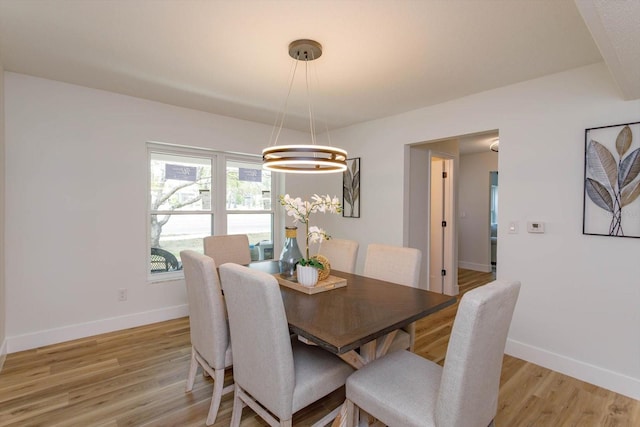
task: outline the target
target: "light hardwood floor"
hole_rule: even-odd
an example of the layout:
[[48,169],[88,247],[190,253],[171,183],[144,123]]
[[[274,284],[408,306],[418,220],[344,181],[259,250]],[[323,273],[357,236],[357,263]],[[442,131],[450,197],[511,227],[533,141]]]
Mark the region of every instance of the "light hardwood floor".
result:
[[[185,393],[184,388],[189,364],[190,348],[188,319],[184,318],[7,355],[0,377],[0,426],[186,426],[204,426],[212,391],[212,381],[198,374],[192,393]],[[640,402],[505,355],[503,367],[496,425],[500,427],[531,426],[640,426]],[[457,304],[418,322],[416,352],[439,363],[443,364],[452,323],[457,309]],[[344,390],[339,390],[311,407],[297,413],[294,418],[294,425],[308,425],[344,400]],[[493,280],[493,274],[459,270],[459,284],[462,293]],[[232,407],[232,393],[224,396],[215,426],[229,426]],[[246,407],[242,423],[243,427],[267,425]],[[229,372],[225,380],[229,384],[233,378]]]

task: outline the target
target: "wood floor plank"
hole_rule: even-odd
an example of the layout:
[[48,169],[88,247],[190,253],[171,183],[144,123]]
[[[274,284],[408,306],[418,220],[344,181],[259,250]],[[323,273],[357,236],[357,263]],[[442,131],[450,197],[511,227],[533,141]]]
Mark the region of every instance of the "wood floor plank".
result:
[[541,398],[534,393],[538,386],[547,376],[551,374],[551,371],[535,365],[524,365],[500,387],[498,413],[495,422],[499,425],[509,425],[518,426],[517,422],[522,422],[523,417],[527,416],[533,410],[530,408],[536,408],[537,413],[539,407]]
[[[169,321],[53,345],[8,355],[0,375],[0,426],[121,427],[129,426],[160,427],[203,427],[207,416],[214,382],[198,373],[192,392],[186,393],[185,387],[190,357],[189,319],[182,318]],[[505,355],[501,374],[499,402],[496,424],[501,427],[563,427],[640,426],[640,402],[510,356]],[[416,353],[440,364],[445,363],[447,347],[458,303],[417,322],[416,329]],[[344,387],[294,415],[294,425],[308,426],[344,400]],[[458,275],[461,294],[493,280],[493,274],[460,269]],[[215,427],[228,427],[231,417],[233,394],[223,396]],[[250,409],[244,408],[241,427],[263,427],[268,425]],[[224,377],[227,384],[232,382],[232,371]]]
[[33,399],[26,401],[21,405],[9,407],[10,406],[4,405],[0,411],[0,426],[10,422],[11,423],[22,422],[41,414],[47,414],[54,410],[68,406],[69,402],[68,394],[62,392],[61,394],[53,395],[40,399]]
[[98,373],[111,369],[117,365],[117,360],[113,359],[107,361],[81,367],[77,369],[71,369],[63,373],[50,375],[43,379],[31,379],[20,383],[16,383],[4,388],[0,394],[0,404],[6,404],[7,401],[37,393],[51,388],[51,384],[56,384],[61,385],[67,383],[74,383],[87,381],[92,377]]

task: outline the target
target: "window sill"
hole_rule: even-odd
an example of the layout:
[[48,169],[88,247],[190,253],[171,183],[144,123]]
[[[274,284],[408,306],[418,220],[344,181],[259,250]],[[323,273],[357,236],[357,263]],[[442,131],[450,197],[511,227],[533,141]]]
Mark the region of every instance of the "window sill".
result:
[[184,275],[183,271],[178,271],[174,272],[162,273],[158,273],[151,275],[147,275],[147,283],[151,284],[158,283],[162,283],[172,281],[180,281],[184,280]]

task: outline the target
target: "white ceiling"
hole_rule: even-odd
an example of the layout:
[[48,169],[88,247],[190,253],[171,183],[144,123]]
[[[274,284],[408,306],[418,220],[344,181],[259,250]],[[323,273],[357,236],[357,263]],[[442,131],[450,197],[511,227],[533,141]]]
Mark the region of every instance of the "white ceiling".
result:
[[[312,93],[316,116],[331,129],[400,113],[490,89],[606,60],[626,98],[640,97],[640,79],[633,81],[634,54],[638,56],[640,1],[577,0],[580,10],[572,0],[240,0],[111,0],[58,0],[40,1],[0,0],[0,57],[5,70],[62,81],[272,125],[284,102],[292,60],[288,55],[288,43],[299,38],[314,38],[324,46],[323,56],[314,62],[316,75],[311,80],[319,85]],[[285,128],[308,129],[305,91],[294,87]],[[630,24],[635,31],[623,31]]]
[[485,152],[489,152],[491,144],[499,140],[499,135],[498,131],[487,131],[468,135],[460,136],[456,138],[460,155],[464,155]]

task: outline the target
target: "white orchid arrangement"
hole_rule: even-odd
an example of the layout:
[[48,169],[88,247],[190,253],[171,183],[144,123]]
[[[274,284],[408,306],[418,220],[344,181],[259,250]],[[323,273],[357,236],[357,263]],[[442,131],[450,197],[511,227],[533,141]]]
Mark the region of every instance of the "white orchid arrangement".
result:
[[309,257],[309,244],[321,242],[331,238],[325,231],[316,226],[310,226],[309,221],[310,214],[318,212],[323,213],[338,213],[342,212],[342,207],[338,198],[334,196],[333,198],[327,194],[326,196],[320,196],[315,194],[311,197],[311,201],[303,201],[300,197],[292,198],[287,194],[280,197],[280,203],[284,206],[288,216],[292,216],[295,224],[299,222],[304,223],[306,227],[306,257],[299,263],[304,266],[309,265],[322,269],[322,265]]

